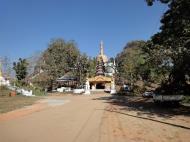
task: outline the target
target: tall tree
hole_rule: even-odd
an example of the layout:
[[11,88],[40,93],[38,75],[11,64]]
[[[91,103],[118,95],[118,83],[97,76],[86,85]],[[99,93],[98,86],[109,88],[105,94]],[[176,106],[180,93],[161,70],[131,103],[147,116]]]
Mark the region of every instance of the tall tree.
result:
[[89,61],[89,65],[88,72],[89,77],[93,77],[96,73],[96,58],[95,57],[93,58],[89,58],[88,63]]
[[188,93],[190,92],[188,88],[189,88],[187,82],[187,76],[190,76],[190,61],[189,63],[190,57],[190,9],[190,1],[188,0],[171,0],[169,4],[169,8],[164,14],[161,20],[161,24],[162,24],[160,28],[161,31],[154,35],[151,40],[152,44],[151,48],[155,48],[153,47],[158,46],[161,48],[158,48],[157,52],[161,52],[164,56],[168,58],[168,59],[172,65],[172,68],[169,77],[168,82],[165,83],[163,87],[165,86],[165,90],[173,93],[177,92],[181,90],[186,92]]
[[131,41],[133,42],[129,42],[124,48],[122,52],[118,54],[116,58],[116,62],[118,67],[118,74],[120,79],[122,79],[126,80],[132,85],[139,79],[142,77],[140,73],[142,72],[143,68],[143,66],[141,66],[145,63],[144,58],[144,54],[143,56],[141,47],[146,43],[143,41]]
[[28,64],[26,60],[26,59],[19,58],[19,61],[18,62],[14,62],[13,65],[13,69],[15,70],[17,79],[18,81],[22,81],[26,78],[27,74],[27,68]]
[[72,72],[74,67],[77,62],[78,57],[80,54],[80,53],[74,42],[75,41],[71,41],[67,42],[65,40],[61,39],[55,39],[51,41],[47,50],[45,51],[40,59],[42,60],[38,62],[41,64],[36,66],[39,66],[48,76],[47,80],[47,84],[51,87],[53,82],[54,81],[59,77],[63,76],[65,73]]
[[75,70],[72,71],[74,71],[73,74],[77,76],[79,81],[79,83],[80,85],[85,83],[88,72],[88,71],[90,67],[89,57],[85,54],[82,54],[78,56],[77,61],[75,64]]
[[167,80],[173,64],[172,65],[171,59],[165,53],[161,46],[157,45],[154,45],[150,39],[149,41],[147,41],[145,45],[144,45],[142,49],[144,54],[146,54],[145,59],[146,62],[145,65],[147,69],[145,72],[146,76],[147,80],[153,82],[157,84],[161,84],[161,83],[166,81]]

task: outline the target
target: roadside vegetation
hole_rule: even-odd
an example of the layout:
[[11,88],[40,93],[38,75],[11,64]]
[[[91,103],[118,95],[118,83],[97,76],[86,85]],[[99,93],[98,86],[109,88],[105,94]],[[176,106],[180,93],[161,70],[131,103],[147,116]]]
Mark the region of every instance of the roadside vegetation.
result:
[[21,95],[18,95],[14,97],[4,96],[0,96],[0,113],[3,113],[11,111],[17,109],[22,108],[26,106],[28,106],[33,104],[38,100],[41,98],[37,97],[29,97]]
[[0,86],[0,113],[4,113],[10,111],[20,108],[31,105],[36,102],[36,101],[40,99],[40,97],[27,97],[20,94],[15,95],[17,96],[12,97],[10,96],[11,90],[10,90],[5,86]]
[[[151,37],[151,39],[147,41],[137,41],[129,42],[124,48],[122,52],[118,54],[116,58],[118,66],[118,79],[122,78],[124,82],[130,85],[134,90],[144,90],[144,87],[151,89],[151,86],[155,86],[156,92],[160,94],[167,95],[190,95],[190,85],[189,81],[190,77],[190,22],[190,11],[189,13],[190,5],[190,1],[184,0],[161,0],[159,1],[168,5],[168,10],[164,14],[161,19],[161,24],[160,31]],[[153,5],[155,1],[153,0],[147,0],[148,5]]]
[[43,52],[41,56],[37,62],[35,67],[34,70],[34,76],[31,80],[32,83],[42,88],[46,88],[46,90],[52,90],[53,88],[54,82],[57,78],[61,77],[66,74],[77,77],[78,83],[77,85],[79,86],[84,84],[86,80],[87,75],[90,76],[94,75],[96,66],[95,58],[92,58],[83,53],[80,52],[75,42],[73,41],[65,41],[64,39],[58,38],[60,39],[55,39],[51,41],[50,42],[48,48]]
[[5,96],[9,96],[9,95],[11,91],[12,90],[10,90],[5,86],[0,86],[0,97]]

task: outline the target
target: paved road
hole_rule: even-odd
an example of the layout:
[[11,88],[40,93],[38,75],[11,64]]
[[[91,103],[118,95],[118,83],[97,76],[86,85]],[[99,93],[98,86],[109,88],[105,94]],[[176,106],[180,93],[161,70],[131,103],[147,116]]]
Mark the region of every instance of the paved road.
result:
[[[187,124],[186,126],[187,128],[181,128],[176,126],[170,125],[170,123],[178,123],[174,118],[165,120],[164,118],[160,117],[156,117],[147,119],[146,114],[139,116],[137,111],[122,110],[122,106],[117,105],[105,95],[81,96],[76,96],[48,97],[48,99],[41,101],[41,105],[37,104],[35,107],[31,107],[17,111],[8,114],[16,117],[10,117],[6,116],[7,119],[2,119],[0,122],[0,142],[142,142],[146,141],[148,142],[159,141],[163,142],[172,141],[182,141],[186,142],[190,137],[190,130],[188,129],[190,120],[189,117],[179,117],[184,121],[180,121],[179,124],[183,125],[183,122]],[[163,121],[168,121],[168,123],[160,123]],[[18,112],[18,115],[13,114]],[[35,108],[39,106],[39,109]]]

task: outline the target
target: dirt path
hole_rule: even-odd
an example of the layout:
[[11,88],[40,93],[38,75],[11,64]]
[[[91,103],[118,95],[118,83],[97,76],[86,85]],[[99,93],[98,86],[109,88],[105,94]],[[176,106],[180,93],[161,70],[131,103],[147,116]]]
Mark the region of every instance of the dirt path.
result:
[[[24,109],[1,115],[0,118],[7,116],[9,116],[9,119],[0,119],[0,140],[2,142],[151,142],[155,141],[160,142],[166,142],[170,141],[175,142],[186,142],[190,137],[190,117],[181,115],[175,116],[168,118],[152,114],[151,118],[147,113],[139,115],[140,111],[138,110],[131,110],[128,106],[119,105],[109,98],[110,97],[100,95],[86,96],[74,96],[70,96],[54,97],[53,96],[35,105],[35,107],[31,107]],[[36,109],[38,105],[40,109]],[[18,115],[23,114],[25,115]],[[186,127],[179,127],[184,126]]]

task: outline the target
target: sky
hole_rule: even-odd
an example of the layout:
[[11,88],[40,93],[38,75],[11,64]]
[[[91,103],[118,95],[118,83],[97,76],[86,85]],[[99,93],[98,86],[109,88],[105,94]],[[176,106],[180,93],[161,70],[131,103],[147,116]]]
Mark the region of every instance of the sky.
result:
[[108,57],[114,57],[120,52],[121,52],[126,43],[133,40],[148,40],[155,33],[159,31],[160,23],[160,19],[167,7],[164,5],[157,2],[151,7],[147,6],[144,0],[0,0],[0,57],[8,56],[13,61],[17,60],[19,57],[23,58],[27,58],[35,54],[48,48],[48,44],[52,39],[61,38],[65,39],[66,41],[73,40],[75,41],[80,51],[85,53],[90,56],[95,57],[99,52],[99,45],[101,40],[103,40],[105,53]]

